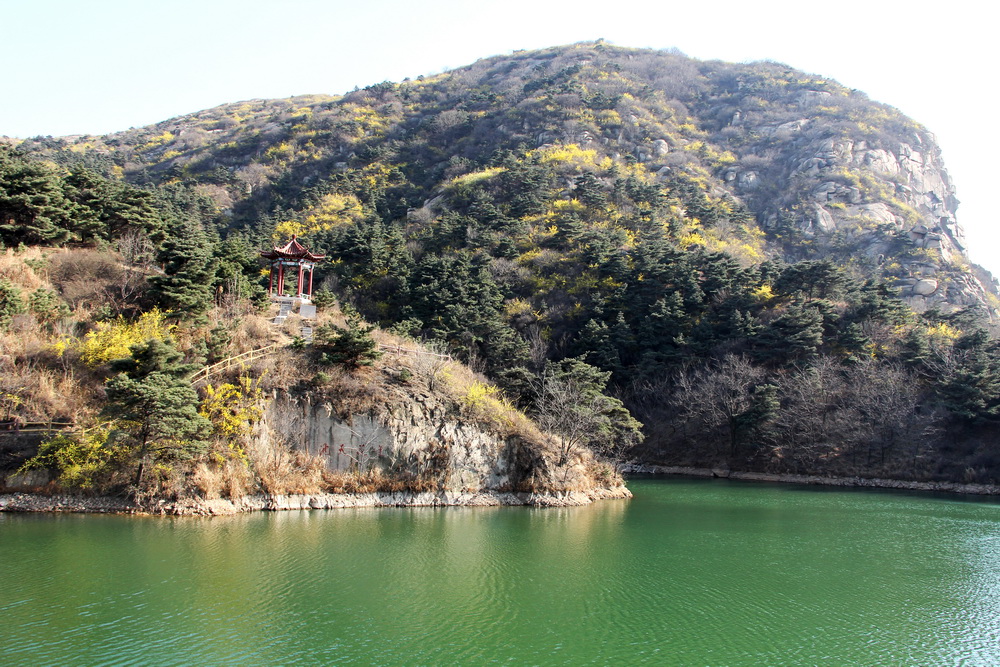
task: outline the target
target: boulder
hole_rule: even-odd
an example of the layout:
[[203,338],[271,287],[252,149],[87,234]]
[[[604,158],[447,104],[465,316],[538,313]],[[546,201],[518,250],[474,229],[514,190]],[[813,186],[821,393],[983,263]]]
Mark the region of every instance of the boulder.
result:
[[833,217],[824,207],[818,204],[814,204],[814,218],[813,223],[816,228],[824,232],[830,232],[836,230],[836,225]]
[[33,489],[44,486],[50,482],[52,478],[47,470],[30,470],[20,474],[13,474],[6,478],[2,485],[13,490],[26,490]]
[[879,203],[866,204],[858,206],[858,214],[862,217],[881,223],[893,224],[896,222],[896,218],[887,204],[879,202]]
[[865,151],[863,159],[865,165],[873,171],[880,173],[893,175],[898,174],[900,170],[900,166],[894,155],[888,151],[881,149]]
[[737,183],[740,188],[749,190],[756,189],[759,184],[758,173],[755,171],[747,171],[739,175]]

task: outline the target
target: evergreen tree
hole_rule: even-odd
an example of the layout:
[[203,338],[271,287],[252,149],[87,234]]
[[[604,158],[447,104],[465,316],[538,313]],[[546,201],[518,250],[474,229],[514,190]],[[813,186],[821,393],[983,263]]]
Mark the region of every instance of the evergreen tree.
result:
[[550,362],[535,384],[535,417],[543,428],[556,435],[559,441],[559,466],[568,463],[573,452],[577,447],[584,446],[608,457],[619,458],[629,449],[642,440],[641,430],[642,424],[633,418],[621,401],[606,394],[610,372],[601,371],[578,358],[568,358],[558,362]]
[[700,283],[701,290],[708,298],[725,289],[729,289],[735,285],[738,279],[742,277],[742,272],[737,262],[732,258],[722,253],[705,253],[697,262],[700,267],[702,276]]
[[593,209],[600,209],[607,205],[608,199],[600,182],[592,172],[585,172],[575,179],[574,186],[575,184],[574,194],[586,207]]
[[611,339],[611,331],[607,324],[591,318],[583,327],[575,347],[578,353],[589,363],[602,370],[611,372],[616,374],[624,372],[624,367],[618,350]]
[[869,280],[860,289],[860,302],[856,308],[852,318],[858,321],[867,319],[888,324],[897,325],[905,323],[913,312],[899,299],[898,291],[891,288],[884,282],[876,282]]
[[409,287],[410,301],[407,315],[416,317],[425,323],[431,337],[443,340],[456,339],[466,332],[476,332],[486,323],[499,315],[503,301],[503,297],[488,271],[487,258],[464,252],[445,256],[426,255],[414,269]]
[[906,334],[901,343],[899,356],[906,365],[922,374],[927,374],[929,370],[927,366],[932,354],[932,350],[929,338],[924,328],[920,326],[913,326]]
[[[756,440],[764,434],[768,425],[777,415],[780,408],[777,385],[767,383],[758,385],[752,388],[749,399],[749,406],[743,411],[735,415],[732,424],[734,432],[733,442],[752,445],[759,444]],[[731,454],[736,455],[739,450],[735,444]]]
[[214,277],[212,262],[212,248],[197,223],[185,220],[175,224],[159,250],[158,259],[163,265],[164,273],[150,278],[157,304],[170,313],[171,317],[181,320],[199,320],[211,306]]
[[516,218],[541,214],[545,212],[548,197],[554,174],[551,168],[542,164],[537,156],[533,155],[514,163],[501,175],[501,182],[506,192],[510,193],[510,216]]
[[81,213],[74,222],[74,230],[82,238],[103,238],[107,240],[117,238],[131,230],[140,230],[152,235],[162,230],[164,223],[155,195],[122,182],[108,180],[91,170],[77,165],[65,178],[67,196],[79,205]]
[[0,279],[0,330],[5,329],[10,323],[13,316],[23,313],[27,309],[19,288],[6,278]]
[[243,236],[232,236],[217,247],[213,261],[216,267],[213,283],[216,292],[226,294],[238,300],[249,301],[255,304],[262,302],[269,303],[267,292],[260,282],[260,259],[258,250]]
[[754,339],[754,354],[759,361],[770,362],[781,362],[787,364],[809,359],[815,356],[823,342],[823,317],[819,310],[808,305],[793,304]]
[[315,333],[314,347],[321,353],[320,361],[327,364],[342,364],[354,370],[362,366],[371,366],[381,355],[376,341],[371,335],[375,328],[364,323],[359,313],[345,306],[346,327],[330,324],[320,326]]
[[849,282],[844,272],[829,260],[820,260],[816,261],[805,261],[786,266],[774,284],[774,289],[776,293],[787,295],[801,294],[809,298],[831,298],[841,294]]
[[107,403],[102,414],[118,421],[113,436],[124,441],[131,451],[136,467],[134,482],[136,489],[141,489],[146,471],[150,464],[188,458],[203,451],[210,423],[198,413],[198,396],[188,379],[196,366],[182,363],[183,355],[168,341],[151,339],[147,342],[132,346],[132,357],[112,362],[111,368],[118,373],[106,382]]
[[838,344],[849,361],[857,361],[869,355],[871,347],[871,339],[865,335],[861,326],[853,322],[849,322],[838,335]]
[[0,145],[0,242],[9,245],[21,243],[32,244],[60,244],[72,239],[74,234],[70,231],[77,208],[65,195],[62,181],[54,171],[42,163],[27,159],[6,145]]
[[41,287],[31,293],[28,303],[30,309],[38,321],[42,323],[50,330],[56,322],[71,315],[71,311],[66,303],[62,301],[56,292]]
[[946,408],[961,421],[976,422],[992,420],[1000,416],[1000,343],[991,340],[984,330],[976,330],[963,336],[955,343],[953,353],[956,362],[945,377],[939,379],[938,393]]
[[648,312],[647,316],[640,320],[638,331],[638,339],[641,346],[646,349],[657,348],[674,344],[676,338],[685,331],[689,323],[689,319],[683,308],[683,300],[679,293],[674,291],[664,297],[657,299]]

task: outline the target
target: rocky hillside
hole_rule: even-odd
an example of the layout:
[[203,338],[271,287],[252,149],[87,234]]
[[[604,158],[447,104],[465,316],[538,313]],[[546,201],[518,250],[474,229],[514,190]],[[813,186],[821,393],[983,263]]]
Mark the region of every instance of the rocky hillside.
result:
[[[209,311],[214,325],[170,324],[159,310],[151,309],[131,322],[122,317],[95,322],[89,308],[115,286],[129,268],[116,253],[92,249],[28,250],[0,254],[0,314],[25,284],[35,286],[31,304],[0,323],[0,489],[135,496],[140,509],[163,499],[181,501],[176,511],[203,511],[183,504],[191,499],[240,501],[249,509],[291,495],[323,496],[330,493],[397,494],[386,499],[322,500],[329,503],[484,504],[578,504],[597,497],[628,497],[613,462],[600,461],[584,440],[566,441],[564,427],[545,432],[486,380],[455,359],[365,325],[328,303],[307,323],[296,313],[276,319],[277,305],[260,314],[247,300],[232,300]],[[325,357],[342,352],[342,335],[365,350],[336,363]],[[304,345],[300,336],[305,325],[316,328],[312,345]],[[60,315],[50,312],[59,295],[76,298],[62,304]],[[39,294],[51,295],[39,308]]]
[[[956,211],[958,203],[932,134],[893,108],[871,101],[862,93],[776,63],[737,64],[695,61],[678,53],[618,48],[597,42],[496,57],[432,77],[373,85],[341,97],[315,96],[236,103],[105,137],[35,138],[19,145],[58,162],[84,163],[137,182],[194,181],[215,203],[223,223],[231,229],[258,226],[262,215],[308,234],[373,214],[390,224],[456,185],[479,179],[495,164],[497,152],[572,147],[584,155],[550,155],[550,161],[612,161],[622,172],[655,184],[680,183],[689,196],[682,203],[706,228],[722,221],[764,230],[761,255],[789,260],[833,258],[859,275],[892,278],[915,310],[982,304],[996,312],[995,284],[983,271],[970,271]],[[730,230],[716,228],[715,234],[726,239]]]

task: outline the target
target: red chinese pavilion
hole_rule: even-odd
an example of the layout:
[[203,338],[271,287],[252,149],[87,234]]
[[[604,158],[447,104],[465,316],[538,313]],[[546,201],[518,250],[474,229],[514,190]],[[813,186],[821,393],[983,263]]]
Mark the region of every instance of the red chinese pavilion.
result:
[[[294,234],[292,240],[284,246],[280,247],[275,246],[273,250],[260,252],[261,257],[270,261],[269,291],[270,295],[284,296],[286,272],[296,266],[298,273],[295,297],[307,300],[311,297],[312,292],[314,267],[317,262],[325,258],[325,255],[317,255],[312,253],[299,243]],[[306,271],[308,271],[308,284],[306,287],[305,278]]]

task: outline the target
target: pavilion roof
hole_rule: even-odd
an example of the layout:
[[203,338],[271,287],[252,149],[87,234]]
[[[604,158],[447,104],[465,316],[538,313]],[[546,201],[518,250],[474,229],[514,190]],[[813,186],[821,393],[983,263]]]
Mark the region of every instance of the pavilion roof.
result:
[[275,246],[273,250],[260,252],[261,257],[272,260],[277,259],[304,259],[312,261],[318,261],[324,259],[326,255],[318,255],[311,252],[298,242],[297,237],[293,235],[291,241],[284,246],[279,247]]

